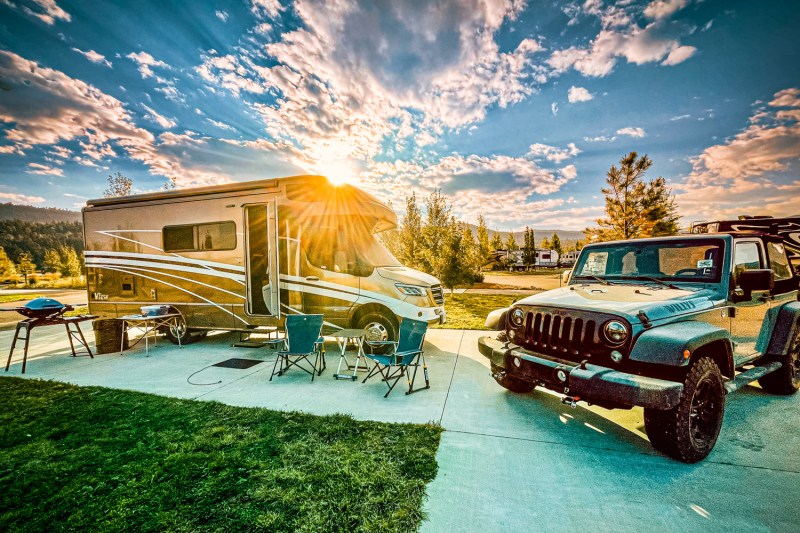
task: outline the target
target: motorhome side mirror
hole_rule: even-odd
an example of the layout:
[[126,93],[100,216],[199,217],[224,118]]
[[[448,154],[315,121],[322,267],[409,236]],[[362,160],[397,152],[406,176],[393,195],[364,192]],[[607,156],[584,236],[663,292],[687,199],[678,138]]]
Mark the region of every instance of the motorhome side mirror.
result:
[[774,289],[774,272],[770,269],[754,269],[752,270],[745,270],[739,273],[738,280],[739,287],[746,293],[753,291],[765,291]]
[[568,284],[571,278],[572,271],[571,270],[567,270],[561,273],[561,284],[564,285]]

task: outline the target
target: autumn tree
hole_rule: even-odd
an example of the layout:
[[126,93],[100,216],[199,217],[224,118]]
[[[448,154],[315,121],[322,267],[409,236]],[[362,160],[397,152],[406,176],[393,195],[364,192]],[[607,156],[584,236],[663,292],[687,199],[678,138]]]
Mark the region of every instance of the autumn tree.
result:
[[43,260],[42,267],[45,272],[60,272],[62,268],[62,261],[61,256],[57,250],[49,249],[45,251]]
[[417,268],[421,267],[422,245],[422,215],[417,202],[416,195],[413,191],[410,196],[406,197],[406,212],[402,220],[398,231],[399,251],[399,255],[398,259],[404,264],[410,267]]
[[16,270],[23,275],[24,279],[24,284],[28,286],[28,276],[36,272],[36,266],[33,262],[31,255],[26,252],[24,252],[19,255],[16,266]]
[[506,248],[509,252],[513,252],[519,248],[516,242],[513,232],[509,232],[508,236],[505,243]]
[[4,279],[16,276],[16,268],[14,264],[8,256],[4,248],[0,246],[0,276]]
[[452,208],[447,200],[446,196],[439,190],[435,190],[426,201],[427,213],[424,226],[421,232],[423,247],[420,256],[420,262],[423,270],[441,279],[441,273],[444,267],[446,246],[452,245],[453,241],[451,233],[457,230],[451,217]]
[[76,277],[81,275],[81,264],[76,252],[73,248],[64,246],[59,249],[59,253],[61,260],[61,264],[60,271],[63,276],[68,277]]
[[108,176],[108,187],[104,192],[104,197],[122,197],[131,195],[132,187],[133,183],[131,179],[123,175],[119,171],[114,174]]
[[612,165],[606,176],[607,187],[601,188],[605,198],[606,218],[597,219],[598,228],[588,228],[584,231],[590,241],[601,241],[676,234],[679,228],[677,210],[671,191],[662,177],[649,182],[645,181],[646,172],[653,164],[646,154],[640,157],[634,150],[620,160],[619,167]]
[[559,236],[554,232],[550,240],[550,249],[556,252],[557,256],[558,256],[557,265],[560,264],[561,256],[564,252]]

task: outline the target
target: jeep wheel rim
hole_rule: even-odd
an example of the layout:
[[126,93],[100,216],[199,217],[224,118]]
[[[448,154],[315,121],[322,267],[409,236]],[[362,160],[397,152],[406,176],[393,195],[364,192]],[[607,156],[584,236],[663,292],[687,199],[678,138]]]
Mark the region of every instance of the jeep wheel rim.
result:
[[698,384],[693,396],[690,409],[690,422],[689,427],[690,435],[694,443],[699,447],[706,447],[715,436],[718,423],[718,411],[717,400],[715,397],[713,383],[709,380],[703,380]]

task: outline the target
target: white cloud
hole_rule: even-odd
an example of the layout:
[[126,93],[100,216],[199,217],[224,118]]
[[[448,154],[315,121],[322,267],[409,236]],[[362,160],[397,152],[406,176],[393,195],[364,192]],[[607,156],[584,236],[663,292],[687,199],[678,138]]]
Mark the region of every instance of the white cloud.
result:
[[538,143],[530,145],[528,154],[531,158],[536,159],[546,158],[548,161],[552,161],[556,163],[560,163],[569,158],[578,155],[582,151],[573,143],[569,143],[567,148],[562,149],[549,145]]
[[691,118],[691,115],[689,114],[682,114],[684,115],[679,115],[671,117],[670,120],[671,121],[675,121],[687,119]]
[[587,142],[609,142],[614,140],[617,138],[614,136],[610,137],[602,135],[598,136],[590,137],[584,137],[583,140]]
[[[37,18],[48,25],[53,25],[58,20],[62,20],[66,22],[71,22],[71,15],[58,6],[55,0],[31,0],[30,3],[35,4],[33,8],[22,4],[21,9],[28,15]],[[14,8],[19,8],[21,7],[9,0],[2,2],[9,7]]]
[[[800,203],[800,181],[796,177],[800,167],[800,115],[778,117],[778,111],[750,124],[743,131],[722,143],[708,147],[700,154],[690,160],[693,167],[691,174],[682,182],[675,186],[677,202],[686,215],[694,219],[749,214],[784,216],[797,214]],[[793,89],[786,89],[775,94],[773,102],[791,101]],[[714,202],[709,202],[708,198],[714,198]]]
[[265,15],[269,17],[276,17],[283,8],[282,7],[279,0],[251,0],[251,11],[258,16],[262,16]]
[[228,20],[229,16],[229,13],[223,10],[219,10],[215,11],[215,16],[224,23]]
[[665,60],[661,62],[661,65],[666,66],[672,66],[680,63],[693,56],[696,52],[697,48],[690,46],[681,46],[671,51]]
[[112,63],[106,59],[103,55],[93,50],[83,51],[77,48],[72,47],[72,50],[86,57],[90,61],[94,63],[101,64],[107,67],[112,68]]
[[45,202],[45,198],[37,196],[31,196],[20,194],[8,193],[0,192],[0,198],[7,200],[12,203],[19,204],[27,205],[37,203],[41,203]]
[[[130,114],[121,102],[83,81],[71,78],[62,72],[41,66],[14,53],[0,50],[0,75],[11,87],[0,99],[0,122],[6,123],[5,138],[20,150],[26,150],[35,145],[56,145],[62,141],[77,141],[80,147],[78,163],[90,165],[105,158],[117,156],[114,147],[122,148],[130,158],[141,162],[149,168],[151,173],[168,177],[177,177],[181,186],[212,184],[230,180],[224,174],[189,166],[181,154],[171,152],[165,142],[160,145],[149,131],[135,126]],[[33,162],[30,172],[39,173],[61,171]],[[31,106],[30,101],[35,101],[37,105]]]
[[775,94],[773,99],[769,103],[770,106],[777,107],[800,107],[800,89],[796,88],[789,88],[780,91]]
[[551,111],[554,116],[557,115],[558,111],[558,106],[556,102],[552,102],[551,105]]
[[53,167],[37,163],[32,162],[28,164],[28,169],[25,173],[43,175],[48,175],[63,176],[63,169],[57,167]]
[[126,57],[134,61],[138,65],[138,69],[143,78],[147,78],[156,76],[155,75],[151,67],[168,68],[170,67],[164,61],[156,60],[153,56],[146,52],[142,51],[137,53],[129,53]]
[[669,17],[687,5],[687,0],[655,0],[648,4],[643,13],[648,18],[657,20]]
[[173,120],[165,117],[146,105],[142,104],[142,106],[147,112],[144,117],[165,129],[169,129],[176,126],[176,122]]
[[581,87],[571,86],[568,92],[568,100],[570,103],[583,102],[592,100],[595,97],[585,88]]
[[626,127],[617,130],[616,133],[618,135],[623,135],[640,138],[646,136],[645,132],[642,128],[638,127]]
[[210,119],[207,119],[210,123],[218,128],[231,132],[235,133],[237,130],[233,127],[228,124],[218,121],[208,118]]

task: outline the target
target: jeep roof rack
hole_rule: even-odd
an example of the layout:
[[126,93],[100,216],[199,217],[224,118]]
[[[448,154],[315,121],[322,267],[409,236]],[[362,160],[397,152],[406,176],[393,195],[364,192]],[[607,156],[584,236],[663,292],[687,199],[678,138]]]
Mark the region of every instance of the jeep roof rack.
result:
[[734,220],[724,220],[695,222],[691,224],[690,233],[718,233],[741,232],[756,232],[777,235],[783,238],[785,244],[793,260],[800,259],[800,215],[776,218],[769,216],[758,216],[742,215]]

